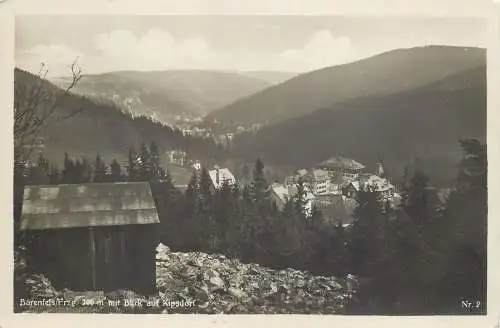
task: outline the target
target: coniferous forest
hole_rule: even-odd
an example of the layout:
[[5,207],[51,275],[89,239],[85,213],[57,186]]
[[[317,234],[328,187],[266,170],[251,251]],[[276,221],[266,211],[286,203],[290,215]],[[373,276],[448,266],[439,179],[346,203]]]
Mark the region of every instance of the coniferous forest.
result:
[[[361,278],[359,288],[345,310],[347,314],[486,314],[487,159],[485,145],[474,139],[460,140],[463,155],[455,185],[443,207],[438,205],[429,188],[432,184],[424,172],[417,170],[404,177],[403,198],[400,207],[392,208],[379,202],[373,192],[359,191],[354,224],[346,228],[340,225],[334,226],[325,223],[320,210],[314,209],[311,217],[303,213],[304,192],[299,182],[299,192],[280,212],[270,199],[270,182],[264,177],[265,163],[258,159],[253,169],[251,183],[213,189],[207,170],[194,171],[186,191],[182,192],[174,187],[169,172],[160,165],[160,155],[156,142],[142,143],[137,149],[129,148],[128,163],[124,168],[117,161],[105,162],[98,153],[92,158],[76,158],[67,153],[64,157],[63,166],[59,167],[40,155],[37,165],[29,168],[19,167],[15,169],[15,229],[17,246],[30,244],[18,231],[23,186],[30,184],[53,184],[132,181],[149,181],[160,219],[157,239],[177,251],[201,251],[209,253],[221,253],[244,262],[253,262],[275,268],[295,268],[316,274],[342,277],[351,274]],[[481,305],[473,310],[463,310],[461,301],[470,301]]]

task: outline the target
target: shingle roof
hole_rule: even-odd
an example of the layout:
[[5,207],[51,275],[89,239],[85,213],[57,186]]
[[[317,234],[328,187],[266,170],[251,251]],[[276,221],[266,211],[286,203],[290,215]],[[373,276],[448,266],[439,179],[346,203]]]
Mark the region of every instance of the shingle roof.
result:
[[320,163],[320,166],[325,167],[335,168],[348,169],[361,170],[365,168],[365,166],[358,162],[352,159],[351,159],[338,156],[336,157],[332,157]]
[[35,230],[80,227],[105,226],[118,225],[149,224],[160,223],[149,184],[145,182],[123,182],[121,183],[93,183],[87,184],[43,185],[26,186],[24,190],[24,198],[21,219],[21,230]]

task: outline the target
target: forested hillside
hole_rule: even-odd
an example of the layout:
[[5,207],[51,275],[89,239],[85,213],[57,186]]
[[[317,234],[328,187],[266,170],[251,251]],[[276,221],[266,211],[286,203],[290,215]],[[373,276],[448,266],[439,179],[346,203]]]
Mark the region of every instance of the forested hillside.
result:
[[[155,71],[147,72],[133,71],[115,72],[93,75],[84,75],[72,91],[78,94],[115,104],[125,109],[135,115],[145,115],[165,122],[172,123],[177,115],[184,115],[197,117],[205,115],[219,108],[271,86],[271,82],[235,72],[229,72],[194,70],[173,70],[171,71]],[[54,79],[55,84],[64,87],[65,79]]]
[[471,137],[486,141],[486,66],[481,66],[452,76],[432,84],[413,90],[385,96],[358,98],[354,100],[338,103],[304,116],[262,129],[257,135],[247,135],[235,140],[233,149],[234,155],[251,159],[260,157],[270,164],[282,165],[287,164],[296,167],[308,167],[320,162],[333,155],[341,155],[358,160],[373,169],[376,162],[382,161],[392,177],[401,177],[404,167],[413,164],[416,158],[436,183],[447,185],[456,177],[456,166],[462,154],[456,140]]
[[220,150],[210,140],[184,137],[180,131],[145,117],[133,117],[129,114],[122,111],[119,107],[97,102],[80,95],[71,94],[65,97],[60,97],[64,92],[50,83],[30,73],[17,69],[15,69],[15,86],[17,99],[22,102],[27,100],[37,85],[41,84],[44,91],[53,94],[40,106],[50,106],[56,99],[61,98],[54,116],[40,132],[40,136],[44,138],[44,155],[62,165],[64,152],[70,150],[73,155],[79,157],[85,156],[94,157],[97,152],[106,160],[115,158],[120,162],[125,162],[130,146],[138,147],[141,142],[149,143],[156,140],[160,152],[175,148],[183,148],[195,157],[216,157]]

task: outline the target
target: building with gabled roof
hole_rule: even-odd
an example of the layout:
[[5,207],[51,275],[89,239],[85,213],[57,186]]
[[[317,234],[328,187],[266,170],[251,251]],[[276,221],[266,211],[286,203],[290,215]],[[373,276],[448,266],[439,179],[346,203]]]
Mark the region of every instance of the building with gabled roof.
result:
[[358,171],[365,169],[365,166],[358,162],[353,159],[343,157],[339,156],[333,156],[335,157],[331,157],[324,161],[319,164],[319,166],[322,166],[326,168],[335,169],[351,170]]
[[33,242],[29,247],[28,265],[36,272],[44,273],[58,289],[67,288],[73,290],[99,290],[110,291],[120,289],[131,290],[144,294],[154,294],[156,290],[156,275],[155,256],[156,238],[155,231],[159,220],[149,183],[145,182],[124,182],[120,183],[102,183],[26,186],[24,190],[20,229],[32,237]]
[[362,174],[359,180],[351,181],[346,188],[346,194],[348,197],[355,198],[357,193],[361,190],[366,191],[371,191],[377,193],[380,200],[387,200],[391,199],[394,195],[395,187],[388,179],[380,177],[376,175],[372,174]]
[[222,168],[216,167],[208,172],[211,180],[213,189],[216,190],[220,188],[225,184],[231,186],[235,184],[236,180],[234,176],[229,169],[225,168]]
[[[293,199],[297,195],[298,191],[298,185],[290,185],[286,186],[282,184],[278,183],[273,183],[271,186],[271,198],[277,206],[278,210],[283,210],[287,202]],[[303,209],[305,216],[310,216],[312,213],[314,200],[316,198],[306,185],[304,198],[305,204]]]
[[311,171],[312,181],[311,185],[313,194],[317,196],[321,195],[325,195],[329,193],[330,193],[331,185],[331,180],[328,174],[328,172],[320,169],[312,169]]
[[336,157],[331,157],[315,166],[328,172],[331,178],[337,178],[341,177],[346,181],[350,181],[358,179],[360,174],[365,168],[365,166],[355,160],[339,156],[334,156]]
[[285,186],[279,183],[273,183],[271,186],[271,198],[274,202],[279,210],[282,211],[289,200],[288,188]]

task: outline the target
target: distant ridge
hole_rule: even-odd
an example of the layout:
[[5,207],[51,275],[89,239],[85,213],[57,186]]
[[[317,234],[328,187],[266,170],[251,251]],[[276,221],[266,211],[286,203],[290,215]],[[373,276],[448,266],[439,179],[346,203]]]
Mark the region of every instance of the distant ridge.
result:
[[219,120],[226,125],[233,125],[257,123],[266,124],[275,124],[293,118],[308,114],[318,109],[327,107],[333,104],[362,97],[393,94],[421,87],[427,84],[438,81],[457,73],[486,64],[486,50],[479,48],[473,48],[445,46],[427,46],[421,47],[395,50],[347,64],[325,68],[296,76],[282,83],[266,89],[228,105],[223,108],[208,115],[207,121]]
[[[271,84],[261,79],[235,73],[216,71],[194,70],[171,70],[169,71],[120,71],[91,75],[84,75],[73,91],[78,94],[115,104],[135,114],[145,115],[159,120],[166,123],[170,123],[174,120],[176,115],[185,115],[195,117],[203,116],[212,111],[235,101],[241,97],[245,97],[271,86]],[[55,78],[52,82],[59,86],[64,86],[67,80],[63,78]]]
[[233,152],[238,155],[249,159],[260,157],[267,163],[275,165],[286,165],[298,168],[314,165],[331,156],[341,155],[350,158],[354,158],[371,170],[375,170],[375,165],[381,158],[389,175],[401,178],[404,166],[413,164],[417,157],[425,169],[434,180],[445,184],[454,180],[457,166],[462,155],[458,140],[470,136],[486,142],[486,66],[480,66],[448,77],[419,88],[393,94],[365,97],[337,103],[298,118],[288,120],[278,124],[264,128],[255,136],[244,136],[236,139]]

